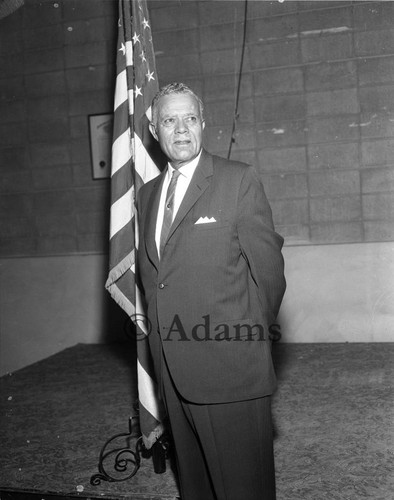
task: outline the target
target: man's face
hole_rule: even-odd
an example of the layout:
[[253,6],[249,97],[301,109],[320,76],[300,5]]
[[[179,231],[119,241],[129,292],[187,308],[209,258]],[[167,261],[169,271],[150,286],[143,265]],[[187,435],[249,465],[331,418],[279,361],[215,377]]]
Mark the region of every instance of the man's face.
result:
[[199,105],[195,97],[189,94],[170,94],[161,98],[157,106],[157,122],[155,125],[151,123],[150,128],[152,135],[159,141],[161,148],[168,158],[172,166],[177,169],[193,160],[200,152],[202,145],[202,132],[205,126],[205,123],[200,115]]

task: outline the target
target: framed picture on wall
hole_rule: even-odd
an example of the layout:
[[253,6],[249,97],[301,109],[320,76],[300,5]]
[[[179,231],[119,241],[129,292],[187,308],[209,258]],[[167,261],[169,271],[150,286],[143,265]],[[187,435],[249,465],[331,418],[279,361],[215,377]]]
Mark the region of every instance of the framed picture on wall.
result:
[[92,173],[93,179],[98,179],[109,178],[111,174],[111,155],[112,143],[113,121],[113,114],[111,113],[104,114],[90,115],[89,120],[90,145],[91,149]]

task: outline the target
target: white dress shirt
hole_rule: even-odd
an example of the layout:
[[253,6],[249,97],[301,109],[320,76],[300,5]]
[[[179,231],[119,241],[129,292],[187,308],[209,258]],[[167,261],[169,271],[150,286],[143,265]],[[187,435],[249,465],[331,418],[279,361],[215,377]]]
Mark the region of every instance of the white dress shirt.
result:
[[[174,202],[173,219],[174,219],[186,192],[199,161],[201,155],[201,151],[196,158],[187,164],[182,166],[177,170],[180,172],[175,189]],[[164,209],[167,191],[172,175],[174,168],[168,163],[166,172],[162,188],[156,224],[155,239],[158,253],[160,257],[160,237],[164,215]]]

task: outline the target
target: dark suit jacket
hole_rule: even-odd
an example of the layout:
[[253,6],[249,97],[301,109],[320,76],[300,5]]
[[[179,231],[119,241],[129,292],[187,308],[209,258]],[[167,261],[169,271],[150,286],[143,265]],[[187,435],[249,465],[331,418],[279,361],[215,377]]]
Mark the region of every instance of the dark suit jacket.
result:
[[[173,223],[167,243],[160,260],[156,251],[155,230],[158,208],[164,173],[140,188],[138,199],[139,228],[138,277],[146,302],[148,317],[152,327],[149,342],[158,378],[162,348],[170,372],[177,389],[186,400],[196,403],[219,403],[244,400],[271,394],[275,388],[275,377],[272,364],[268,327],[275,321],[285,289],[284,266],[281,251],[283,240],[273,229],[271,211],[262,186],[254,169],[244,164],[223,159],[204,151]],[[215,218],[213,223],[195,224],[202,217]]]

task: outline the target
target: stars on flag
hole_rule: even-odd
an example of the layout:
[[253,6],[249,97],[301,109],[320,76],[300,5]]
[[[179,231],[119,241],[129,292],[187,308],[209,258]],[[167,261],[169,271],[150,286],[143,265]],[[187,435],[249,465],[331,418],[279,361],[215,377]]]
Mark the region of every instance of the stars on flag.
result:
[[139,96],[142,96],[141,88],[136,85],[135,90],[135,98]]
[[142,22],[143,24],[144,29],[150,28],[149,22],[148,22],[145,17]]
[[147,72],[146,76],[148,80],[149,83],[151,80],[155,80],[154,75],[153,77],[154,73],[155,72],[150,72],[148,69],[148,74]]
[[122,52],[122,55],[125,55],[126,49],[124,43],[121,43],[121,47],[119,49],[120,52]]
[[133,37],[132,38],[135,45],[138,41],[140,44],[140,35],[136,35],[138,34],[135,32]]

